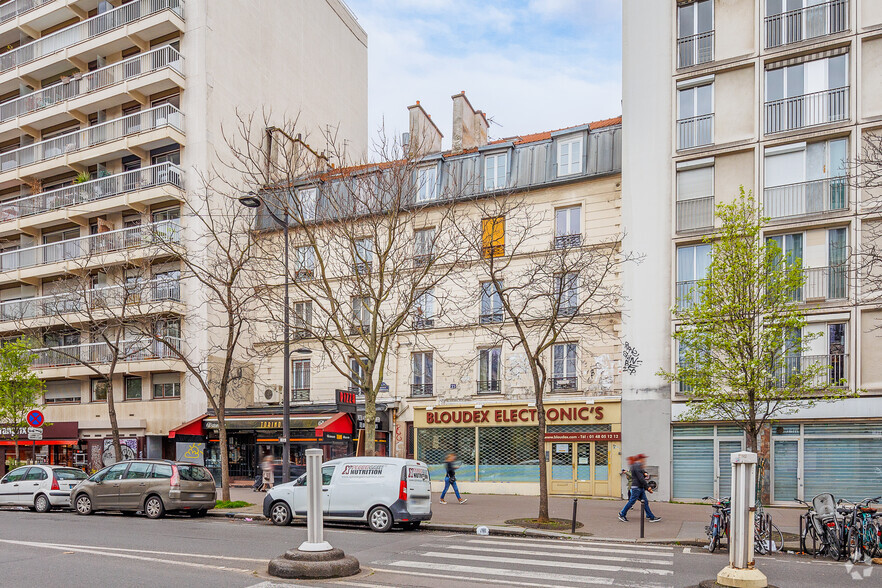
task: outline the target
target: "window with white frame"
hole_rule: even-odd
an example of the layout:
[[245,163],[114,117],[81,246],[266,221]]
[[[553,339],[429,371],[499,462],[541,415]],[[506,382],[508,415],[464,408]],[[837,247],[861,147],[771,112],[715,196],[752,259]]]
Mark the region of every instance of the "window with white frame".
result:
[[304,188],[296,190],[297,200],[296,204],[298,209],[297,215],[302,222],[306,222],[314,220],[316,215],[317,197],[317,188]]
[[181,392],[180,374],[176,373],[160,373],[152,375],[153,397],[155,399],[180,398]]
[[551,386],[552,390],[576,390],[578,386],[577,377],[577,343],[562,343],[553,346],[552,355],[552,377]]
[[678,8],[678,67],[682,68],[712,61],[714,45],[713,20],[713,0],[702,0],[683,5]]
[[294,303],[294,325],[296,336],[303,338],[310,336],[311,331],[313,306],[311,301],[303,301]]
[[713,80],[702,79],[700,83],[696,81],[689,81],[692,85],[678,89],[678,115],[677,119],[678,149],[688,149],[713,143]]
[[554,276],[555,284],[555,294],[554,305],[557,316],[571,316],[577,313],[579,302],[579,274],[575,272],[570,272],[565,274],[561,274]]
[[766,102],[765,107],[765,133],[774,133],[848,119],[849,95],[848,53],[824,58],[804,61],[800,63],[793,63],[780,67],[773,67],[765,71]]
[[555,211],[555,248],[579,247],[581,243],[581,206],[577,205],[564,208],[560,208]]
[[678,165],[676,174],[677,188],[676,200],[677,216],[677,231],[682,231],[711,228],[713,225],[714,213],[714,160],[710,158]]
[[428,202],[437,199],[438,194],[437,177],[437,165],[432,165],[418,168],[416,173],[417,179],[417,202]]
[[372,302],[370,298],[364,297],[353,297],[351,302],[353,311],[353,333],[364,332],[370,330],[372,321],[371,306]]
[[315,252],[311,246],[302,246],[294,248],[295,279],[308,279],[313,277],[316,265],[316,259]]
[[495,323],[503,321],[503,308],[500,293],[492,281],[481,282],[480,317],[480,323]]
[[557,148],[557,177],[581,173],[582,169],[582,137],[576,137],[574,138],[559,140]]
[[293,400],[298,401],[304,401],[309,400],[309,394],[311,382],[311,361],[308,359],[298,359],[292,361],[292,375],[293,373],[292,392]]
[[434,308],[435,304],[434,295],[434,289],[430,288],[421,292],[417,298],[414,305],[414,328],[430,328],[434,326]]
[[498,154],[486,155],[484,159],[484,168],[485,190],[489,191],[503,189],[507,184],[506,180],[507,172],[507,161],[508,157],[507,153],[500,153]]
[[359,274],[370,273],[373,257],[373,238],[361,238],[354,241],[353,263],[355,272]]
[[432,258],[434,246],[435,232],[434,228],[417,229],[414,233],[414,263],[419,266],[429,264]]
[[847,163],[847,138],[840,139],[808,143],[802,142],[772,147],[765,149],[763,208],[764,214],[774,219],[800,216],[848,208]]
[[700,300],[700,293],[698,289],[698,282],[706,277],[711,260],[711,244],[701,244],[677,247],[677,303],[680,308],[688,308]]
[[367,358],[363,357],[360,359],[353,357],[350,360],[350,375],[349,390],[362,394],[363,392],[360,386],[365,380],[365,373],[364,364],[366,366]]
[[479,350],[479,356],[478,393],[497,393],[501,392],[501,347],[493,347]]
[[433,396],[433,352],[416,352],[412,354],[412,389],[411,393],[413,397],[422,396]]

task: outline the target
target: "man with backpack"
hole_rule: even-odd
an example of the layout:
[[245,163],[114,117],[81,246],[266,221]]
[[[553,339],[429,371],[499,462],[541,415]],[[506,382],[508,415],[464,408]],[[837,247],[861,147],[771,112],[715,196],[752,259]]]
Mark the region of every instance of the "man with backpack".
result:
[[642,501],[645,513],[650,522],[659,522],[661,518],[654,515],[650,509],[646,496],[647,491],[652,492],[647,480],[648,476],[643,467],[644,462],[647,456],[643,454],[639,454],[629,458],[631,483],[629,500],[619,514],[618,519],[623,522],[628,522],[626,516],[628,512],[638,500]]

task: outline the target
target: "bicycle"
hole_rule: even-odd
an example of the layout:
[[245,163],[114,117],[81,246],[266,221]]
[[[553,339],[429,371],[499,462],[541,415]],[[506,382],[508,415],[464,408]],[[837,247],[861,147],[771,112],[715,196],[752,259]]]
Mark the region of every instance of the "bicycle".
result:
[[878,531],[872,519],[877,510],[869,507],[869,503],[878,503],[882,496],[874,498],[867,498],[854,505],[851,511],[851,522],[847,526],[845,541],[848,559],[853,563],[858,563],[872,556],[878,546]]
[[729,498],[724,498],[717,500],[707,496],[701,500],[716,500],[712,505],[713,511],[710,524],[705,528],[709,539],[708,549],[712,554],[720,545],[722,537],[725,534],[728,548],[729,538],[729,519],[731,510]]
[[779,551],[783,548],[783,533],[765,516],[762,504],[758,504],[754,518],[754,551],[759,554],[763,555]]
[[807,512],[801,516],[803,523],[800,538],[800,543],[801,553],[814,557],[818,555],[826,554],[827,550],[826,534],[824,532],[824,526],[811,503],[795,498],[794,501],[799,502],[808,508]]

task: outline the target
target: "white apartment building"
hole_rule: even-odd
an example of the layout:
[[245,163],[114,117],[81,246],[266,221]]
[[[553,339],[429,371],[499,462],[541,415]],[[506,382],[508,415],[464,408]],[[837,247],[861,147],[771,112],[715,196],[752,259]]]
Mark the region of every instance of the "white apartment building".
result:
[[[94,325],[72,319],[84,302],[71,299],[69,283],[89,275],[94,281],[90,296],[111,308],[121,292],[157,303],[150,312],[162,312],[165,333],[187,339],[196,363],[208,333],[188,326],[188,316],[206,311],[190,302],[199,298],[195,284],[181,282],[181,265],[173,253],[150,247],[152,236],[174,237],[189,230],[180,205],[210,167],[241,114],[299,116],[302,127],[315,131],[336,126],[354,153],[367,149],[367,35],[341,0],[270,0],[257,3],[233,0],[7,0],[0,9],[0,117],[0,337],[38,330],[46,348],[38,351],[34,366],[46,383],[46,437],[37,447],[37,458],[50,463],[75,463],[97,469],[112,457],[106,395],[113,393],[126,455],[175,458],[175,445],[168,432],[205,412],[207,402],[200,388],[189,385],[184,366],[159,345],[130,345],[132,351],[120,357],[110,391],[79,358],[98,366],[110,362],[106,347],[89,334]],[[109,275],[125,276],[125,286],[108,287]],[[0,439],[0,465],[10,442]],[[86,261],[100,255],[100,266]]]
[[623,221],[629,232],[625,247],[646,254],[646,261],[626,277],[625,338],[642,361],[623,380],[623,436],[626,452],[649,452],[651,463],[660,467],[660,498],[686,499],[729,495],[730,484],[729,454],[745,447],[740,430],[727,422],[679,423],[684,397],[655,373],[677,365],[677,349],[670,336],[677,327],[670,310],[706,271],[709,247],[701,241],[714,229],[713,205],[734,199],[740,186],[752,191],[771,220],[764,234],[802,262],[807,282],[797,298],[808,316],[807,333],[817,334],[808,353],[794,361],[830,364],[829,382],[844,379],[861,397],[817,406],[782,418],[761,435],[762,452],[770,461],[766,473],[766,499],[779,504],[825,492],[851,499],[864,496],[874,480],[882,484],[882,380],[877,329],[880,312],[859,276],[853,254],[860,254],[866,224],[874,222],[865,205],[867,196],[846,181],[847,164],[860,154],[867,133],[878,132],[882,115],[882,3],[872,0],[714,0],[682,1],[624,0],[624,90]]

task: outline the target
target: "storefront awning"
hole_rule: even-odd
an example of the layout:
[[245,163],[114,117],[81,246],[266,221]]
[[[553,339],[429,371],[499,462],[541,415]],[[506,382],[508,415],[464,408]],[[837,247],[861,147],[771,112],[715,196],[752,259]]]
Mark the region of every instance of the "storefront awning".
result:
[[176,428],[170,430],[168,437],[173,440],[178,434],[183,435],[203,435],[203,422],[207,415],[202,415]]
[[[36,445],[42,446],[51,445],[77,445],[79,433],[78,422],[73,421],[71,422],[56,422],[42,427],[43,439],[36,441]],[[12,431],[5,427],[0,427],[0,446],[12,446],[16,443],[12,438]],[[19,432],[18,442],[20,446],[32,446],[34,442],[27,439],[27,432],[22,428]]]
[[339,412],[333,415],[327,420],[316,427],[316,438],[324,440],[352,440],[353,428],[352,419],[348,413]]

